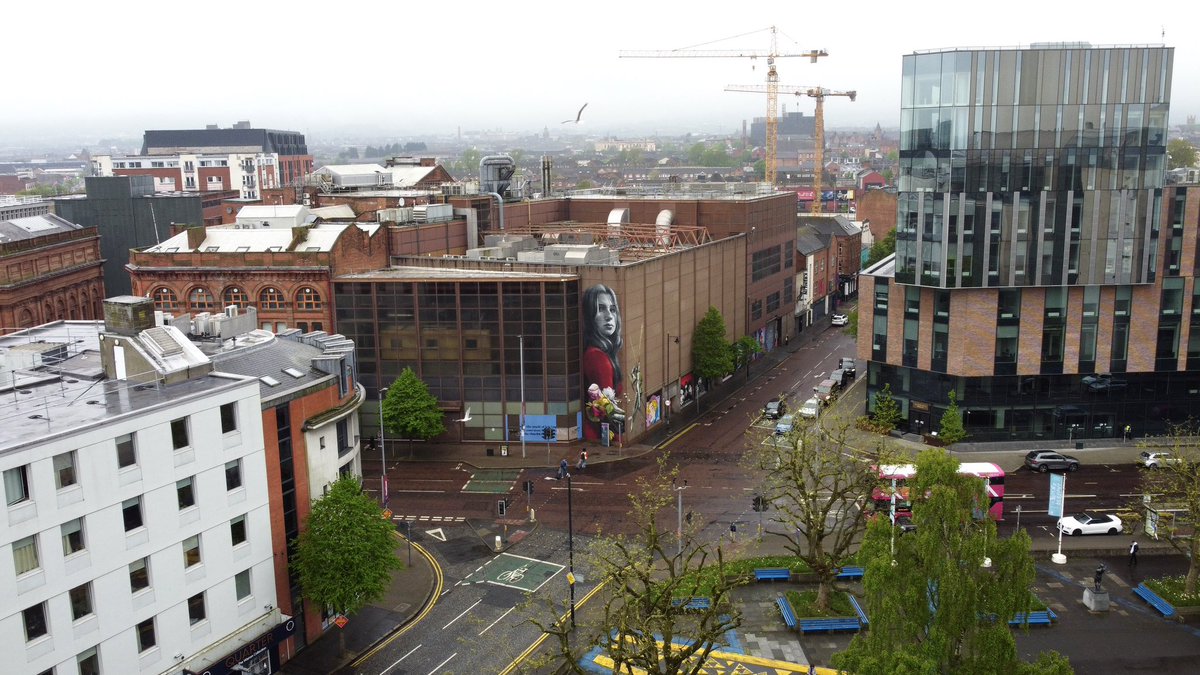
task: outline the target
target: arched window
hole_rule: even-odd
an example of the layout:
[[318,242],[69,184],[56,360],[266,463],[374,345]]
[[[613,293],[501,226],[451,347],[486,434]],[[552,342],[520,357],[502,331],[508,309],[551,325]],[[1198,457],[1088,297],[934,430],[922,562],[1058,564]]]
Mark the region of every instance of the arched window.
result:
[[154,290],[152,294],[154,301],[155,309],[163,311],[175,311],[178,307],[178,299],[175,293],[172,289],[165,287],[159,287]]
[[244,308],[250,305],[249,295],[245,290],[239,287],[234,286],[225,289],[223,293],[223,302],[225,306],[235,305],[240,308]]
[[296,297],[296,310],[319,310],[323,308],[323,303],[320,294],[314,289],[310,287],[304,287],[299,290]]
[[18,315],[18,327],[23,328],[28,328],[34,325],[33,313],[28,309],[26,307],[25,309],[21,309]]
[[262,310],[279,310],[286,308],[286,299],[282,292],[273,287],[266,287],[259,293],[259,308]]
[[211,292],[203,287],[196,287],[190,291],[188,299],[188,305],[190,310],[199,312],[204,311],[212,311],[215,307],[215,299]]

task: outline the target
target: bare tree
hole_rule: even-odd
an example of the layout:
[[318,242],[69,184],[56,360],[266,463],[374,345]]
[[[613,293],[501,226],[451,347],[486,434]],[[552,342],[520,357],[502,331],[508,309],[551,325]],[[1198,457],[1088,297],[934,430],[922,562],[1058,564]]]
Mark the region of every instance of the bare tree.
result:
[[752,433],[743,462],[748,469],[759,474],[771,521],[781,526],[779,530],[767,530],[766,535],[781,538],[787,550],[807,564],[819,581],[817,604],[820,609],[827,610],[840,565],[851,553],[866,527],[872,490],[879,485],[877,465],[893,463],[895,452],[884,439],[872,439],[870,448],[853,448],[850,442],[851,424],[843,420],[826,420],[822,425],[796,426],[790,433],[766,437]]
[[[701,673],[709,654],[726,640],[726,632],[741,626],[741,611],[730,603],[730,590],[744,582],[727,571],[723,546],[701,541],[699,527],[684,527],[682,545],[673,527],[663,525],[675,521],[673,485],[678,470],[667,468],[666,457],[660,459],[658,473],[649,479],[640,479],[630,495],[631,517],[637,528],[636,534],[599,537],[588,546],[584,562],[604,588],[597,596],[601,606],[580,613],[574,626],[561,602],[535,608],[529,621],[551,637],[552,647],[534,662],[535,667],[552,665],[565,672],[584,673],[580,658],[597,646],[612,663],[613,672],[647,672],[672,674]],[[689,606],[690,599],[706,598],[707,604]]]

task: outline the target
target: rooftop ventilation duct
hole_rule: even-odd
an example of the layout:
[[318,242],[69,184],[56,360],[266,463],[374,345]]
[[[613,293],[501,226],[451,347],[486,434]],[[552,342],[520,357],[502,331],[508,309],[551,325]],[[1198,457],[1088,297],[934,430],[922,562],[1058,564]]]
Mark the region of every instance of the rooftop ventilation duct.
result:
[[672,211],[668,209],[662,209],[659,213],[654,224],[661,226],[669,226],[673,224],[674,216]]
[[479,165],[480,191],[484,193],[495,193],[505,196],[515,172],[515,163],[511,156],[505,155],[490,155],[482,158]]

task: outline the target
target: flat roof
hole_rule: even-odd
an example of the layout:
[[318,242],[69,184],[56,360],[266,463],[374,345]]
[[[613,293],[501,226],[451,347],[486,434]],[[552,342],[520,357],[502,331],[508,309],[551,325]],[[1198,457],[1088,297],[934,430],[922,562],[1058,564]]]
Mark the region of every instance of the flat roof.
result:
[[334,281],[403,281],[458,280],[525,280],[562,281],[578,279],[580,275],[574,274],[529,272],[513,270],[500,270],[407,266],[400,266],[377,270],[336,276]]

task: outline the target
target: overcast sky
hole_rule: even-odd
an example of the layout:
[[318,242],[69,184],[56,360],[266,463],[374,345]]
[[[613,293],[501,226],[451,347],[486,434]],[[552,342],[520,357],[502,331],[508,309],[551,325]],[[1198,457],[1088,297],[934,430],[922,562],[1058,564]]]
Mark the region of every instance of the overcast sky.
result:
[[[82,135],[133,134],[152,128],[189,128],[248,119],[257,127],[292,129],[328,139],[345,129],[392,135],[443,134],[482,129],[559,133],[585,102],[579,133],[624,136],[694,130],[730,133],[766,109],[766,94],[724,92],[725,85],[765,83],[766,61],[747,59],[618,59],[619,50],[701,47],[767,51],[770,25],[778,27],[780,53],[824,49],[830,54],[815,64],[801,58],[779,59],[780,83],[858,91],[858,100],[826,99],[826,126],[898,126],[901,56],[920,50],[962,47],[1018,46],[1038,42],[1086,41],[1094,45],[1161,44],[1175,47],[1171,124],[1200,113],[1200,52],[1194,32],[1195,3],[1072,2],[1012,0],[992,3],[896,2],[877,3],[609,1],[596,3],[532,0],[521,2],[298,2],[209,0],[192,5],[134,0],[108,3],[65,1],[48,5],[23,1],[5,6],[5,52],[12,59],[0,113],[0,139],[9,140],[75,131]],[[813,111],[811,99],[780,96],[787,110]]]

